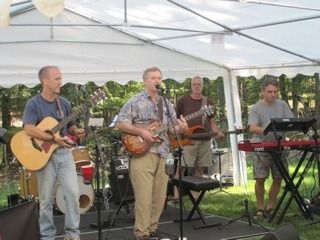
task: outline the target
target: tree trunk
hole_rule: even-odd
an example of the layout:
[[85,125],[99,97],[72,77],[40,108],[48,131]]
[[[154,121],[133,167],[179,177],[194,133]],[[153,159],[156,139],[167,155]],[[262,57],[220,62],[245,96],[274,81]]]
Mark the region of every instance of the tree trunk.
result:
[[316,119],[318,119],[317,125],[317,129],[319,129],[320,124],[319,120],[320,122],[320,84],[319,73],[315,73],[314,77],[315,79],[315,113],[314,115]]
[[299,105],[299,101],[301,101],[301,85],[302,75],[298,74],[297,76],[292,79],[292,100],[293,104],[292,108],[293,112],[296,116],[298,116],[299,108],[298,110]]
[[2,92],[2,127],[6,129],[8,129],[11,125],[11,120],[10,103],[10,90],[6,89],[3,89]]
[[287,90],[286,81],[285,83],[286,77],[286,75],[281,75],[279,78],[279,85],[280,95],[281,99],[287,103],[289,105]]
[[250,81],[250,79],[246,78],[238,78],[238,82],[240,89],[240,93],[239,91],[240,97],[240,99],[242,99],[241,105],[242,109],[242,120],[244,121],[245,125],[246,126],[247,126],[248,118],[248,91],[247,84],[248,86],[248,81]]

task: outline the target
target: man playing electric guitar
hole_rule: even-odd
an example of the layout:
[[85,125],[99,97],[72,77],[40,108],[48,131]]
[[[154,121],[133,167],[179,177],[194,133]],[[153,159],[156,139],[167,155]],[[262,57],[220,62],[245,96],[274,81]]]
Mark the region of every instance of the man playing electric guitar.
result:
[[[165,160],[169,152],[169,143],[167,131],[150,131],[150,129],[157,128],[158,124],[151,124],[159,122],[164,126],[169,126],[168,131],[173,134],[173,127],[180,134],[188,131],[188,126],[185,119],[177,119],[173,105],[164,98],[159,96],[157,86],[162,82],[162,74],[159,68],[153,67],[145,70],[143,76],[144,90],[129,100],[123,107],[118,115],[116,126],[124,132],[136,136],[137,141],[149,143],[146,151],[137,152],[131,160],[130,163],[129,173],[133,188],[135,199],[135,216],[134,235],[138,240],[160,239],[157,231],[159,219],[165,202],[166,192],[168,177],[165,172]],[[171,116],[174,125],[173,125],[167,116]],[[168,112],[164,101],[168,102]]]
[[[41,68],[38,75],[42,86],[42,90],[40,94],[33,97],[26,104],[23,116],[23,129],[27,135],[31,137],[35,151],[45,152],[51,148],[51,145],[59,145],[52,154],[47,164],[37,172],[38,189],[40,206],[39,207],[39,217],[41,240],[55,240],[56,228],[53,221],[53,209],[54,195],[57,181],[61,185],[66,203],[65,230],[65,239],[71,240],[79,240],[79,224],[80,220],[79,199],[79,192],[76,169],[71,151],[71,146],[69,140],[65,137],[67,133],[81,137],[85,134],[84,129],[78,127],[74,124],[70,124],[57,133],[44,131],[36,124],[49,117],[59,122],[66,118],[71,112],[71,107],[69,102],[64,98],[59,96],[62,83],[62,76],[58,67],[54,66],[46,66]],[[42,140],[40,147],[36,140]],[[30,162],[33,157],[30,153]]]
[[[190,128],[188,137],[193,140],[191,145],[185,145],[183,149],[183,156],[184,160],[181,161],[182,166],[181,170],[181,174],[183,175],[187,166],[193,168],[193,176],[203,176],[204,168],[212,165],[211,137],[214,137],[218,139],[224,137],[224,135],[219,129],[212,115],[210,116],[203,115],[188,121],[188,124]],[[177,103],[177,115],[182,115],[184,116],[194,112],[198,111],[202,106],[209,105],[213,106],[213,102],[206,97],[202,95],[203,83],[203,78],[197,76],[192,79],[191,83],[191,87],[192,91],[191,95],[187,95],[180,98]],[[179,194],[177,189],[175,186],[174,192],[174,196],[175,200],[179,199]],[[175,178],[179,178],[179,167],[177,171],[176,170]]]

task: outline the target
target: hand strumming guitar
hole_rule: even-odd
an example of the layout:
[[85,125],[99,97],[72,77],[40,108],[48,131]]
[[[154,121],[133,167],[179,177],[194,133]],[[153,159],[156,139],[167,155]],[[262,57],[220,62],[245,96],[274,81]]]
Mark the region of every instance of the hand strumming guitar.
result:
[[159,138],[158,136],[154,136],[154,134],[148,130],[139,128],[139,132],[140,132],[139,136],[145,141],[151,143],[159,142]]

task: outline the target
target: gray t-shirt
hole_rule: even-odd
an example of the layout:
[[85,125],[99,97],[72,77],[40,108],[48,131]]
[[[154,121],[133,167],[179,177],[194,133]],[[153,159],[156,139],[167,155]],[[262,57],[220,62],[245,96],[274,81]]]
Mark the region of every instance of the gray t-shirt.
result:
[[[59,97],[61,105],[61,109],[63,112],[63,114],[60,113],[58,106],[56,101],[50,102],[47,101],[39,94],[30,99],[27,103],[23,114],[23,124],[32,124],[36,125],[46,117],[52,117],[58,121],[59,122],[68,116],[71,112],[71,106],[68,100],[67,100],[63,97]],[[63,135],[67,134],[66,133],[66,128],[64,128],[59,132]]]
[[[262,101],[260,101],[254,105],[251,109],[249,114],[248,125],[255,124],[262,127],[263,128],[267,127],[270,122],[270,118],[293,118],[295,117],[286,102],[282,101],[283,100],[276,99],[276,101],[271,105],[270,106],[262,103]],[[270,132],[266,135],[260,134],[254,134],[252,140],[252,142],[268,141],[275,140],[274,132]],[[277,134],[278,134],[284,138],[285,136],[283,132],[282,133],[278,132]]]

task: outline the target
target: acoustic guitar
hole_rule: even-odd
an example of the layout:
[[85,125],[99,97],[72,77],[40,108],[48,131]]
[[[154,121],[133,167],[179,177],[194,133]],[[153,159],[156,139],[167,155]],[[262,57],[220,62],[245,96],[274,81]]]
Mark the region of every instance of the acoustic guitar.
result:
[[[140,136],[134,135],[129,134],[124,132],[123,134],[122,132],[122,141],[126,149],[129,154],[136,157],[138,156],[142,156],[146,154],[152,146],[153,144],[146,141],[142,138]],[[160,135],[161,133],[166,131],[168,130],[168,126],[164,126],[159,123],[159,121],[154,121],[149,124],[132,124],[136,127],[148,130],[149,131],[156,137]],[[214,112],[213,106],[209,105],[209,106],[205,105],[203,106],[202,106],[200,110],[196,112],[186,116],[183,117],[188,121],[196,117],[203,115],[208,116],[212,116]]]
[[[39,170],[45,166],[50,158],[53,152],[58,148],[58,144],[37,139],[28,135],[24,130],[21,130],[12,137],[10,145],[13,153],[17,159],[26,169],[33,170]],[[55,119],[51,117],[47,117],[42,120],[37,126],[37,127],[46,132],[51,133],[55,136],[59,137],[59,131],[66,126],[70,122],[76,119],[77,116],[86,111],[88,104],[94,105],[100,100],[105,98],[105,94],[100,90],[93,95],[91,99],[81,106],[60,122]]]

